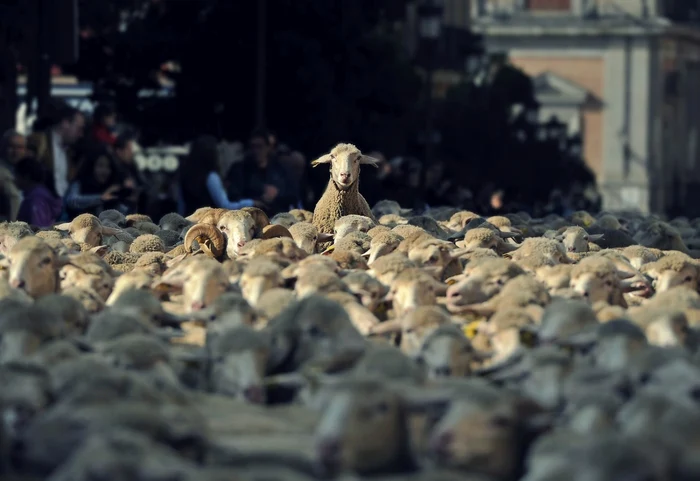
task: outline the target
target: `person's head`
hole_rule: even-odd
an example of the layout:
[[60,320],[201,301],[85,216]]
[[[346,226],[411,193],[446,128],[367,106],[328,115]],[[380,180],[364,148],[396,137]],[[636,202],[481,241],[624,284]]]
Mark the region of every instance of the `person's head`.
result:
[[99,147],[92,150],[86,155],[80,168],[79,178],[84,189],[87,186],[96,186],[105,187],[114,183],[117,177],[117,173],[111,157],[106,148]]
[[276,134],[272,131],[267,131],[268,144],[269,144],[271,152],[277,149],[278,145],[278,138]]
[[263,165],[267,163],[268,157],[271,150],[269,133],[263,130],[258,130],[253,133],[250,138],[249,145],[250,150],[257,163]]
[[201,170],[206,177],[211,171],[218,172],[219,166],[219,151],[217,139],[213,136],[209,135],[202,135],[193,140],[190,146],[188,158],[188,163],[192,170]]
[[116,125],[117,118],[116,111],[113,105],[109,103],[100,103],[95,109],[93,116],[93,121],[95,125],[103,126],[109,129],[113,129]]
[[54,127],[56,131],[60,136],[65,144],[70,145],[75,143],[83,136],[85,124],[85,120],[84,116],[79,110],[67,105],[65,105],[59,108],[55,118],[56,122]]
[[26,155],[26,140],[25,136],[14,130],[7,130],[0,139],[0,157],[10,163],[15,164]]
[[21,189],[25,190],[39,184],[43,184],[46,182],[47,174],[45,166],[39,161],[31,157],[23,157],[16,163],[15,170],[15,178],[17,186]]
[[133,139],[130,135],[126,134],[121,134],[116,140],[113,146],[114,152],[118,160],[126,164],[132,164],[134,159],[134,154]]
[[490,206],[494,209],[502,209],[504,205],[504,190],[496,190],[491,194],[490,201]]

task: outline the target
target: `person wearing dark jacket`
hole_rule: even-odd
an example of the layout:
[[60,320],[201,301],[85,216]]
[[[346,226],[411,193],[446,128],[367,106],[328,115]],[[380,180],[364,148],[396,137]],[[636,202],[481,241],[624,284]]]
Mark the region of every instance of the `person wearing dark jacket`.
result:
[[293,194],[290,199],[287,174],[276,158],[271,153],[268,134],[262,132],[257,132],[252,135],[250,142],[250,151],[241,163],[233,166],[230,170],[227,177],[229,188],[229,197],[239,198],[241,197],[253,199],[266,206],[266,210],[269,215],[288,210],[289,204],[293,202]]
[[64,198],[66,208],[70,219],[82,213],[90,213],[97,215],[104,210],[115,209],[125,214],[129,213],[126,199],[134,192],[125,186],[113,159],[105,147],[100,147],[89,153],[83,161],[79,169],[75,180],[69,185],[69,189]]
[[232,201],[227,194],[218,170],[218,147],[217,140],[211,136],[201,136],[193,141],[189,152],[180,167],[179,176],[179,204],[178,211],[183,215],[189,215],[199,208],[204,207],[216,207],[234,210],[246,207],[261,206],[252,199],[244,198],[237,201]]
[[24,157],[15,166],[15,172],[17,184],[23,190],[23,198],[18,211],[17,220],[39,227],[50,227],[56,222],[62,212],[62,201],[50,191],[46,184],[48,173],[40,162],[30,157]]

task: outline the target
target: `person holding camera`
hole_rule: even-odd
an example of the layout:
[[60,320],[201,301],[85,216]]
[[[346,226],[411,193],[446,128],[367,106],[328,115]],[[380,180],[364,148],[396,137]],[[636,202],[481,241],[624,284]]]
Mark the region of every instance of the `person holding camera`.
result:
[[80,166],[75,180],[71,183],[64,199],[66,210],[71,218],[83,213],[90,213],[96,215],[107,209],[115,209],[125,214],[128,214],[128,199],[133,195],[133,190],[125,185],[112,157],[106,148],[99,147],[87,154]]

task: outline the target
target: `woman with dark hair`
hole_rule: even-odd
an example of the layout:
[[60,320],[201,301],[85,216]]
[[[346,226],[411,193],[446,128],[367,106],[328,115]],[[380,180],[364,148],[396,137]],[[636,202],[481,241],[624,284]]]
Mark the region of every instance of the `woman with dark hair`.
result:
[[202,207],[215,207],[234,210],[258,205],[251,199],[243,199],[236,201],[229,200],[219,173],[218,154],[218,141],[212,136],[200,136],[192,142],[189,154],[184,158],[179,171],[179,195],[180,201],[179,210],[182,215],[187,215]]
[[86,155],[79,169],[75,180],[71,183],[64,199],[67,212],[71,218],[82,213],[90,213],[97,215],[104,210],[115,209],[127,214],[128,210],[125,200],[132,193],[131,189],[125,188],[121,177],[113,159],[106,148],[97,148]]

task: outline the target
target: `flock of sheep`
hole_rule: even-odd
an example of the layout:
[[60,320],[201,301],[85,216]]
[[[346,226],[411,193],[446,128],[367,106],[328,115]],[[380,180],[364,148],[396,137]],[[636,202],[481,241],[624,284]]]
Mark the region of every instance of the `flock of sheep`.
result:
[[147,216],[105,211],[98,217],[86,213],[51,229],[35,229],[21,222],[0,224],[0,479],[68,481],[196,481],[341,479],[507,481],[663,481],[700,479],[700,260],[699,222],[679,218],[667,223],[654,216],[575,213],[571,218],[532,219],[525,213],[488,218],[451,208],[437,208],[417,217],[391,201],[381,201],[371,210],[358,191],[360,165],[374,162],[350,144],[341,144],[312,164],[330,163],[331,180],[314,213],[298,209],[269,218],[259,209],[200,209],[187,218],[168,213],[156,224]]

